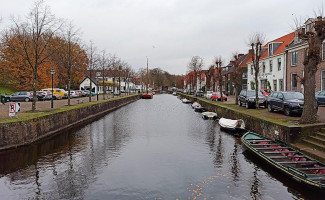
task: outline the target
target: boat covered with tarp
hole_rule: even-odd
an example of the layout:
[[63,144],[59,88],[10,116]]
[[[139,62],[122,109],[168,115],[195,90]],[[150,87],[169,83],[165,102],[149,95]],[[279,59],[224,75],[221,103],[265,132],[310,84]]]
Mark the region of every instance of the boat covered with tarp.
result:
[[225,118],[220,118],[218,122],[221,128],[221,129],[232,132],[242,132],[246,131],[245,128],[245,124],[243,120],[241,119],[234,120]]
[[211,119],[216,120],[217,118],[217,113],[213,112],[202,112],[202,118],[205,119]]

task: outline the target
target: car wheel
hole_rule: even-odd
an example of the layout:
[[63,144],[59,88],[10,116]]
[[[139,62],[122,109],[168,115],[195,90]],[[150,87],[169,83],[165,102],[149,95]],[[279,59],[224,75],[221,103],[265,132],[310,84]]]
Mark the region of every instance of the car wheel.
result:
[[246,109],[249,109],[250,107],[249,103],[247,101],[245,105]]
[[273,110],[270,103],[269,103],[267,107],[269,112],[273,112]]
[[226,101],[227,101],[227,98],[223,99]]
[[290,116],[291,113],[289,107],[285,107],[284,109],[284,113],[286,116]]
[[29,102],[31,100],[29,98],[25,98],[24,100],[25,102]]
[[242,104],[242,103],[239,99],[238,103],[241,108]]

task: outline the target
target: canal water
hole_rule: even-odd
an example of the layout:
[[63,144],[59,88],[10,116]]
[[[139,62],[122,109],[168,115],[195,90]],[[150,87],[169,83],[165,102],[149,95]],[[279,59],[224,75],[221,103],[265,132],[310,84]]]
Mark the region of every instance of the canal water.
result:
[[140,100],[119,109],[92,123],[78,129],[67,132],[30,146],[0,153],[0,199],[131,199],[235,199],[313,199],[322,198],[294,184],[289,180],[256,161],[255,157],[243,152],[240,140],[232,135],[221,131],[219,126],[215,121],[202,119],[200,113],[195,113],[190,105],[181,103],[175,96],[164,94],[155,96],[150,100]]

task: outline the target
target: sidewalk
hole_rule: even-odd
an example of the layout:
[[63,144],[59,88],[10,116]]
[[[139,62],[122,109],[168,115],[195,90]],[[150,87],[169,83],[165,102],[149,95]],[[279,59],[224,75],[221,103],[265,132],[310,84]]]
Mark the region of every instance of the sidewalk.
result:
[[[32,102],[19,102],[21,108],[19,113],[18,111],[18,117],[19,117],[36,114],[42,112],[49,112],[58,109],[62,107],[67,106],[68,102],[68,99],[64,99],[60,100],[54,100],[54,107],[55,108],[51,109],[51,102],[50,100],[46,101],[37,101],[36,104],[36,108],[37,112],[33,113],[31,112],[32,108]],[[9,104],[11,102],[9,102],[5,104],[0,104],[0,121],[6,120],[9,119]],[[72,98],[70,102],[71,102],[71,105],[76,105],[81,102],[82,99],[84,104],[85,103],[89,102],[89,97],[81,97],[79,98]],[[92,98],[92,102],[98,101],[97,100],[97,96],[93,96]],[[103,99],[103,95],[98,95],[100,101]],[[113,97],[110,95],[106,95],[105,99]],[[122,93],[122,96],[127,95]]]

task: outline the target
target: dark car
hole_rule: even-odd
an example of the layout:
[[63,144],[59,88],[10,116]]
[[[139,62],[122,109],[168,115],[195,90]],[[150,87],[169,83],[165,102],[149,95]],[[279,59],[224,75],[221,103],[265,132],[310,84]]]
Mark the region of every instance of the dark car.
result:
[[[256,103],[255,103],[256,98],[256,94],[255,90],[242,90],[239,95],[238,99],[238,103],[241,107],[244,103],[247,109],[253,107],[255,107]],[[266,99],[264,95],[259,91],[258,92],[258,102],[259,106],[263,106],[266,107]]]
[[37,98],[39,101],[50,100],[51,98],[52,97],[50,92],[40,91],[38,91],[36,92]]
[[288,116],[292,114],[293,113],[301,114],[303,110],[304,102],[304,96],[302,93],[293,91],[283,91],[279,92],[275,92],[271,93],[268,97],[267,103],[268,111],[271,112],[275,110],[279,110],[284,112],[284,114]]
[[27,92],[23,91],[21,92],[17,92],[11,95],[10,96],[10,101],[23,101],[27,102],[32,101],[33,97],[33,93],[31,92]]
[[203,97],[204,93],[203,91],[199,90],[198,90],[194,92],[194,96],[199,97]]
[[320,105],[325,105],[325,90],[317,92],[315,96],[316,98],[317,104]]

